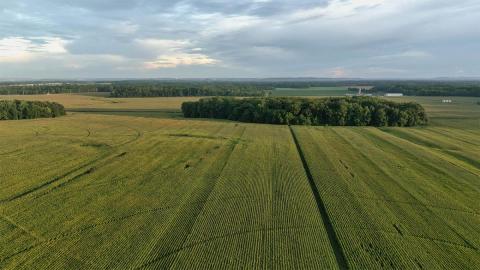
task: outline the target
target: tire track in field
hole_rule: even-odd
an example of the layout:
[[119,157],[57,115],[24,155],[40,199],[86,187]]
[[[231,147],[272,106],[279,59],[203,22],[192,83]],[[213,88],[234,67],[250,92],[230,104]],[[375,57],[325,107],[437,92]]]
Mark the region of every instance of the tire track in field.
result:
[[3,262],[24,252],[26,252],[32,249],[40,246],[52,244],[57,241],[64,239],[64,238],[77,236],[80,237],[82,233],[96,228],[103,225],[107,225],[111,223],[118,222],[137,216],[147,213],[161,212],[168,208],[154,208],[119,217],[113,218],[97,223],[85,226],[79,229],[69,232],[64,232],[50,238],[41,240],[38,242],[31,245],[4,258],[0,258],[0,262]]
[[136,133],[134,138],[125,142],[117,144],[112,147],[118,147],[127,145],[133,143],[141,138],[144,134],[143,132],[136,128],[131,127],[127,126],[122,126],[120,127],[125,127],[129,129],[134,131]]
[[475,249],[469,246],[463,244],[457,243],[442,239],[427,236],[416,234],[408,233],[410,232],[401,231],[396,227],[394,227],[395,231],[391,231],[383,229],[376,229],[360,227],[352,226],[342,226],[343,229],[347,229],[360,231],[373,232],[380,232],[385,234],[389,234],[409,238],[415,238],[427,240],[438,243],[468,249],[475,251],[477,251],[477,249]]
[[[9,198],[3,199],[0,200],[0,204],[3,203],[10,202],[30,194],[40,190],[52,184],[61,180],[78,171],[85,169],[90,166],[96,163],[106,159],[110,157],[111,158],[119,157],[123,156],[125,152],[115,156],[111,157],[114,151],[109,151],[98,157],[78,167],[74,168],[67,172],[50,180],[32,188],[28,190],[22,192]],[[135,137],[132,139],[122,143],[112,146],[113,149],[118,149],[123,146],[133,143],[138,140],[143,136],[143,132],[137,129],[131,127],[125,126],[121,126],[132,130],[136,132]],[[74,176],[69,180],[67,182],[77,179],[92,172],[96,169],[96,167],[92,167],[81,173]],[[65,185],[67,183],[64,183],[59,186]],[[56,189],[57,187],[53,188]]]
[[[244,128],[241,133],[238,140],[232,140],[231,148],[226,157],[224,162],[221,166],[218,173],[215,178],[215,181],[211,187],[207,191],[205,200],[200,201],[198,211],[194,211],[194,215],[191,225],[186,228],[186,233],[181,242],[180,246],[171,251],[165,253],[158,257],[152,259],[133,269],[142,269],[157,262],[176,254],[187,247],[186,243],[192,233],[196,223],[199,217],[203,212],[208,201],[210,201],[210,197],[218,182],[218,180],[228,163],[236,147],[240,142],[240,140],[245,132],[246,128]],[[169,269],[174,261],[168,263],[168,267],[164,267]]]
[[[331,130],[345,142],[358,152],[363,158],[380,172],[386,177],[391,180],[391,183],[393,183],[402,191],[410,197],[419,204],[423,204],[428,212],[434,217],[441,222],[460,239],[465,243],[465,245],[474,250],[479,250],[470,241],[460,233],[446,220],[434,212],[431,208],[426,205],[422,199],[416,196],[400,182],[397,178],[393,176],[382,167],[372,160],[372,158],[366,154],[356,145],[350,141],[345,138],[339,133],[334,129]],[[405,150],[399,146],[392,143],[382,138],[375,136],[375,137],[389,145],[395,149],[401,151]],[[383,148],[377,148],[382,152],[387,153]]]
[[[63,232],[49,238],[42,238],[31,235],[32,237],[37,239],[39,242],[34,243],[3,258],[0,258],[0,263],[1,263],[15,256],[32,249],[45,244],[50,244],[68,237],[81,237],[82,233],[92,230],[98,227],[108,225],[113,223],[120,222],[145,214],[154,213],[159,213],[178,208],[178,205],[168,206],[165,206],[142,210],[125,215],[122,216],[112,217],[99,222],[83,226],[75,230]],[[229,235],[246,234],[251,231],[247,231],[245,232],[241,232],[224,235],[218,237],[214,237],[187,245],[183,248],[177,250],[177,252],[194,246],[200,245],[204,242],[209,242],[218,238],[225,238]],[[248,198],[252,199],[252,197],[246,196],[234,196],[211,200],[206,200],[189,203],[189,205],[194,205],[203,204],[208,202],[217,201],[221,202],[241,198]],[[30,234],[31,233],[22,227],[21,227],[25,232]],[[308,228],[310,227],[298,227],[298,229]],[[290,228],[281,228],[285,230]],[[173,251],[171,255],[176,254]],[[0,215],[0,217],[6,217]],[[291,229],[297,229],[296,227]],[[254,231],[260,231],[259,229]]]
[[43,134],[42,131],[39,129],[34,129],[35,131],[35,136],[44,135],[48,134],[48,133],[51,129],[50,127],[44,126],[42,126],[38,128],[42,128],[44,130]]
[[[145,214],[152,213],[159,213],[170,210],[175,209],[179,207],[178,205],[167,205],[167,206],[148,209],[142,210],[125,215],[109,218],[99,222],[93,224],[87,225],[75,230],[61,233],[57,235],[47,239],[43,242],[51,242],[59,240],[67,237],[79,235],[84,232],[90,230],[94,229],[100,226],[107,225],[112,223],[119,222],[132,218]],[[243,198],[252,198],[247,196],[234,196],[236,197],[231,197],[219,199],[209,200],[205,200],[189,203],[187,205],[195,205],[204,204],[208,202],[217,201],[222,202],[234,199]]]
[[[436,157],[444,162],[449,164],[465,172],[474,176],[480,176],[474,171],[479,171],[478,165],[473,164],[465,160],[460,159],[457,155],[447,151],[440,148],[433,148],[420,144],[409,139],[406,139],[390,133],[383,131],[386,134],[412,145],[422,149],[426,152],[430,153]],[[456,175],[453,175],[447,170],[442,167],[436,167],[426,164],[424,161],[422,166],[427,166],[431,169],[441,174],[449,174],[453,179]],[[370,133],[373,137],[387,144],[399,149],[399,147],[393,144],[377,134]],[[470,189],[480,192],[480,190],[469,182],[466,182],[469,186]],[[455,163],[448,159],[447,156],[455,160],[460,163],[460,164]],[[410,156],[415,154],[410,151],[405,149],[401,149],[409,153]],[[464,166],[469,166],[472,168],[467,168]],[[463,166],[459,165],[463,164]]]
[[[413,206],[419,206],[433,208],[435,209],[451,211],[476,216],[480,216],[480,213],[463,209],[452,208],[450,207],[438,206],[429,204],[425,204],[420,202],[404,201],[390,199],[383,197],[372,197],[357,195],[353,195],[349,194],[349,195],[359,199],[390,203],[395,204],[405,204]],[[335,197],[344,199],[348,199],[352,197],[350,197],[345,195],[330,195],[331,197]]]
[[[107,155],[103,155],[78,167],[74,168],[71,170],[65,173],[39,185],[15,195],[9,198],[0,200],[0,203],[10,202],[30,194],[40,190],[54,183],[59,181],[76,172],[80,170],[84,169],[105,158],[108,157],[108,153]],[[83,173],[80,174],[84,174],[84,171]]]
[[474,172],[470,169],[453,162],[445,158],[444,154],[445,155],[452,158],[465,165],[465,164],[472,167],[478,171],[480,169],[479,165],[480,163],[468,157],[458,154],[451,150],[445,149],[441,147],[431,147],[424,145],[420,143],[414,139],[405,138],[399,135],[382,129],[379,130],[388,134],[401,140],[415,145],[429,152],[434,154],[441,159],[446,162],[475,176],[480,176],[480,175]]
[[27,252],[31,250],[36,247],[38,246],[36,245],[31,245],[27,247],[26,247],[11,254],[6,256],[7,257],[1,258],[0,259],[0,263],[2,263],[16,256],[25,252]]
[[314,180],[303,152],[300,145],[297,137],[291,126],[289,127],[292,137],[295,144],[303,166],[306,174],[320,214],[325,228],[328,236],[329,241],[335,256],[337,264],[340,269],[348,269],[348,264],[344,253],[342,249],[336,233],[327,211],[324,203],[321,197],[318,189],[315,184]]
[[[184,250],[189,249],[216,241],[232,237],[258,233],[263,232],[277,232],[282,231],[280,232],[297,231],[302,231],[310,229],[315,229],[320,228],[317,226],[293,226],[289,227],[265,228],[243,230],[236,232],[229,233],[216,236],[205,239],[201,241],[197,241],[183,246],[172,251],[155,260],[155,261],[166,258],[170,256],[176,255],[180,252]],[[141,268],[148,265],[144,265],[139,268]],[[138,267],[134,269],[139,269]],[[153,263],[154,261],[150,262]]]
[[[393,143],[385,138],[380,134],[376,134],[372,132],[367,133],[362,133],[365,138],[373,138],[379,142],[387,145],[394,149],[405,152],[411,157],[416,157],[416,153],[414,151],[415,147],[425,150],[422,152],[427,152],[433,154],[436,158],[457,168],[464,172],[468,173],[474,176],[480,176],[471,170],[479,170],[475,168],[468,169],[459,165],[454,163],[446,158],[449,154],[443,155],[439,152],[406,139],[399,138],[401,141],[405,141],[408,145],[409,144],[416,146],[411,148],[412,150],[407,149],[409,148],[402,148],[396,144]],[[476,185],[475,187],[475,182],[469,181],[462,178],[457,177],[457,174],[448,169],[443,166],[436,166],[431,163],[433,162],[426,162],[424,158],[419,160],[418,164],[432,171],[441,175],[445,175],[453,179],[462,180],[463,185],[468,185],[468,189],[478,192],[480,192],[480,190]],[[468,163],[463,162],[457,158],[450,156],[454,159],[464,164]],[[382,152],[387,152],[382,148],[381,148]],[[391,135],[395,138],[398,138],[394,135]]]
[[[467,140],[458,136],[455,136],[449,133],[450,131],[451,130],[446,130],[444,129],[438,130],[434,128],[427,129],[429,130],[427,131],[432,132],[447,138],[456,140],[460,141],[465,144],[468,144],[473,146],[477,146],[479,145],[475,143]],[[466,132],[463,130],[462,130],[462,131]]]
[[0,218],[2,219],[9,224],[18,229],[22,231],[28,235],[36,240],[40,241],[44,239],[43,238],[37,235],[35,232],[31,231],[24,227],[18,224],[12,220],[7,216],[0,214]]
[[[98,169],[110,164],[109,162],[123,157],[129,152],[121,152],[109,151],[111,152],[106,152],[102,155],[96,159],[90,162],[84,166],[80,167],[75,171],[83,170],[83,172],[75,174],[74,176],[44,192],[44,193],[38,195],[34,197],[36,199],[43,196],[48,194],[51,192],[63,187],[80,178],[88,175],[94,173]],[[98,163],[95,167],[92,165]]]
[[0,156],[7,156],[13,154],[14,154],[21,151],[22,150],[24,149],[17,149],[15,150],[9,151],[2,153],[0,153]]

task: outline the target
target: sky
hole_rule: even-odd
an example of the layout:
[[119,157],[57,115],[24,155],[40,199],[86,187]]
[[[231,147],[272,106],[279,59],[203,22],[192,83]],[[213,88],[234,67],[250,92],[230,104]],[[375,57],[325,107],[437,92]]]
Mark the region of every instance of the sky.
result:
[[370,78],[480,77],[480,0],[237,0],[185,0],[181,1],[161,0],[0,0],[0,79],[163,78],[246,78],[289,77]]

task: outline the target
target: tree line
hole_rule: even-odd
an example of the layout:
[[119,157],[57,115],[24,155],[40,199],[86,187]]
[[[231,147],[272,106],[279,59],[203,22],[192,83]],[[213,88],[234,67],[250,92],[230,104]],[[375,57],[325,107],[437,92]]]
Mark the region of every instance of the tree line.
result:
[[49,94],[72,93],[77,93],[100,92],[110,92],[113,88],[108,84],[84,84],[66,83],[64,84],[22,84],[12,85],[6,84],[0,85],[0,95],[34,95]]
[[182,104],[182,112],[186,118],[208,118],[227,119],[244,122],[278,124],[309,125],[350,126],[408,126],[427,125],[428,119],[425,110],[420,104],[412,102],[404,103],[399,103],[371,97],[357,97],[310,99],[300,98],[255,98],[239,99],[218,97],[200,99],[196,102],[186,102]]
[[380,85],[376,86],[369,91],[375,92],[384,93],[401,93],[408,96],[461,96],[480,97],[480,85],[456,84],[428,84],[424,83],[422,84],[394,84]]
[[64,106],[58,103],[52,102],[29,101],[11,100],[0,100],[0,120],[18,120],[23,119],[46,118],[52,118],[65,115],[66,114]]
[[31,95],[48,94],[71,93],[106,92],[112,97],[170,97],[195,96],[265,96],[272,87],[262,84],[243,82],[178,81],[120,81],[116,82],[66,83],[45,83],[35,82],[18,84],[0,83],[0,95]]
[[243,97],[250,96],[262,96],[266,95],[265,89],[266,88],[248,84],[180,84],[161,83],[157,84],[143,84],[139,85],[121,84],[113,85],[111,93],[111,97],[170,97],[193,96],[239,96]]
[[476,81],[399,81],[365,80],[345,80],[279,79],[221,80],[148,80],[77,82],[73,81],[67,82],[48,82],[0,83],[0,95],[20,95],[68,93],[103,92],[107,92],[113,97],[154,97],[177,96],[268,96],[269,93],[277,88],[293,88],[300,89],[321,86],[335,86],[350,87],[352,92],[357,85],[373,86],[373,88],[364,92],[377,93],[402,93],[406,95],[431,96],[480,96],[480,82]]

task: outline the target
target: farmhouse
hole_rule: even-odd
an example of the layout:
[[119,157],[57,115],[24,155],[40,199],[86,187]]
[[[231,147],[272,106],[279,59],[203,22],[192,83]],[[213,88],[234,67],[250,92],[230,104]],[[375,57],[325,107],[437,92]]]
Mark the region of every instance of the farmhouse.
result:
[[369,89],[365,88],[349,88],[349,91],[359,91],[355,94],[351,93],[347,93],[346,96],[373,96],[373,94],[363,92],[363,91],[367,91]]
[[386,93],[385,96],[388,97],[401,97],[404,95],[401,93]]

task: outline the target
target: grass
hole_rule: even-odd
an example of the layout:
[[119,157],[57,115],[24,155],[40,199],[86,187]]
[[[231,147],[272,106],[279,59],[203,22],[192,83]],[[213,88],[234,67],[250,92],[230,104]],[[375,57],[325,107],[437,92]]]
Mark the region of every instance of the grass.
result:
[[414,99],[424,105],[431,118],[431,126],[416,128],[328,127],[276,126],[208,120],[185,120],[175,113],[182,98],[122,99],[120,104],[102,97],[51,95],[42,98],[64,100],[71,112],[62,118],[0,122],[0,269],[124,269],[128,268],[165,269],[218,269],[233,268],[334,269],[346,266],[352,269],[477,269],[480,265],[480,233],[477,228],[480,221],[480,163],[480,107],[475,98],[454,98],[453,104],[443,104],[436,98],[405,97],[401,100]]

